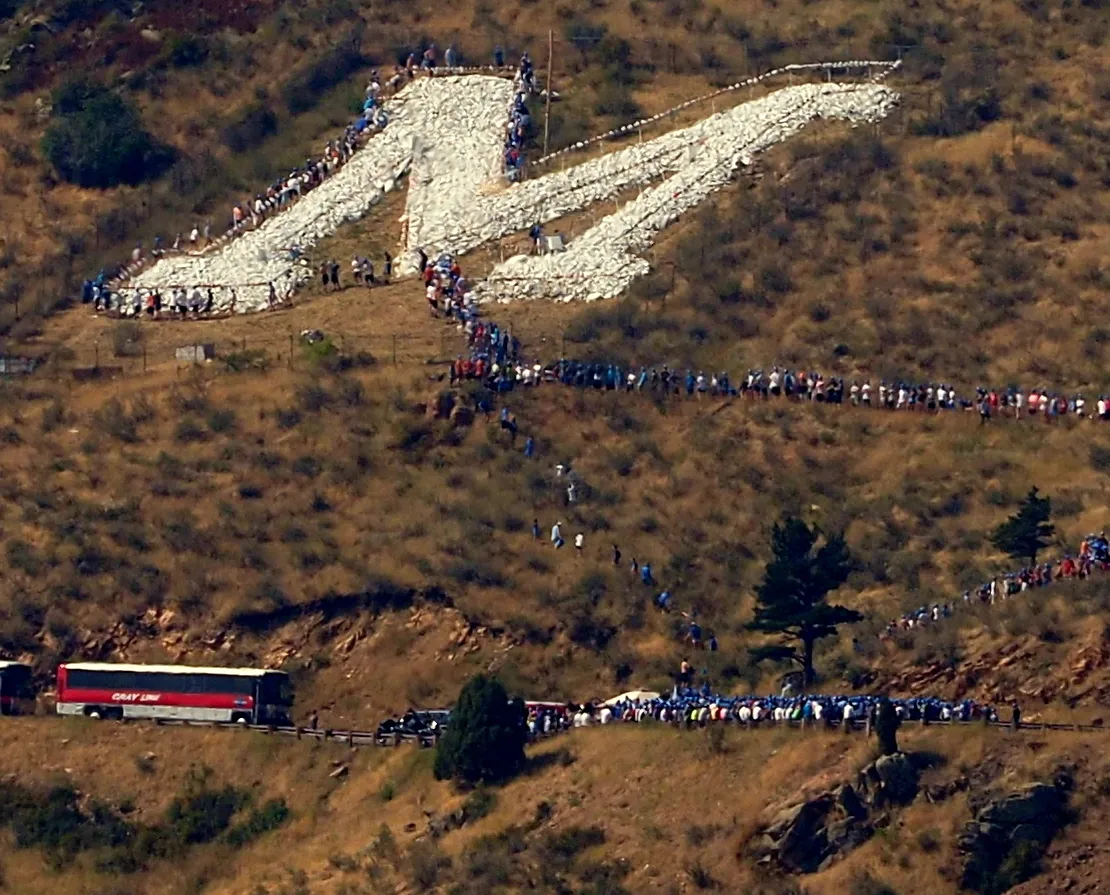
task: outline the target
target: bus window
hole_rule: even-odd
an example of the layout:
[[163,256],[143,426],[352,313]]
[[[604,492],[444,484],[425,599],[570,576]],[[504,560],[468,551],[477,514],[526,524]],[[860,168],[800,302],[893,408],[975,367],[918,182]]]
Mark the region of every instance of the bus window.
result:
[[293,691],[291,683],[287,675],[283,673],[267,673],[262,677],[259,687],[259,700],[262,704],[289,707],[293,705]]

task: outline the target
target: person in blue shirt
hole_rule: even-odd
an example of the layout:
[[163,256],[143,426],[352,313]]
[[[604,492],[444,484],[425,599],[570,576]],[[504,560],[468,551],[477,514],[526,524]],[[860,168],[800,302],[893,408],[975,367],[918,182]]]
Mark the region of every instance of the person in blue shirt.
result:
[[649,585],[653,583],[651,567],[649,563],[644,563],[640,571],[642,581],[645,585]]
[[533,437],[529,437],[526,442],[524,450],[524,455],[528,458],[532,458],[534,454],[534,441]]

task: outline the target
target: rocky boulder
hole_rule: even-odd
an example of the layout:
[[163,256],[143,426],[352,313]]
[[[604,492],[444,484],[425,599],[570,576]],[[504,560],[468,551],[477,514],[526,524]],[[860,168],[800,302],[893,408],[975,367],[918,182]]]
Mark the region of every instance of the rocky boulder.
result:
[[919,787],[919,773],[911,758],[904,753],[898,753],[880,757],[861,771],[858,782],[859,788],[872,807],[879,808],[888,805],[907,805],[916,798]]
[[981,891],[989,887],[1000,892],[1036,874],[1040,858],[1065,821],[1067,800],[1065,788],[1036,782],[1010,794],[992,799],[980,808],[973,820],[966,824],[957,841],[958,848],[965,858],[961,883],[964,888]]
[[867,821],[867,808],[851,786],[846,785],[783,810],[770,822],[754,845],[753,850],[763,863],[772,863],[784,870],[795,873],[814,873],[832,864],[840,857],[867,841],[873,833],[873,828]]
[[1063,794],[1054,786],[1042,783],[1035,783],[1005,797],[989,802],[979,813],[978,819],[982,822],[1007,827],[1016,827],[1033,823],[1042,823],[1059,815],[1064,805]]

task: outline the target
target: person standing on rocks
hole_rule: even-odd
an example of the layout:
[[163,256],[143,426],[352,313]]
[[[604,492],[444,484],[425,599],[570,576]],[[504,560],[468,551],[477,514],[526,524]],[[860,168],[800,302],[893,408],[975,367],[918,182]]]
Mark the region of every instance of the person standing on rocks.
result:
[[1021,711],[1018,703],[1015,699],[1012,704],[1012,711],[1011,726],[1014,731],[1020,730],[1021,726]]
[[340,288],[339,265],[336,261],[332,260],[329,265],[329,272],[331,285],[334,290],[338,291]]
[[324,291],[328,291],[329,279],[328,266],[326,262],[321,263],[320,270],[321,281]]
[[392,255],[386,250],[384,254],[383,275],[384,281],[387,285],[391,280],[392,275],[393,259]]

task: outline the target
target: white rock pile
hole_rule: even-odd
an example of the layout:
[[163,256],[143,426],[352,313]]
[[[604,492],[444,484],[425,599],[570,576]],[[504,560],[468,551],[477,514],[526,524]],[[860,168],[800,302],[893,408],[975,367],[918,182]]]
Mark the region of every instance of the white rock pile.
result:
[[304,263],[291,260],[289,247],[308,248],[369,211],[408,174],[409,184],[397,270],[412,273],[418,247],[433,257],[443,252],[460,255],[485,243],[614,199],[633,186],[645,188],[639,197],[610,214],[556,255],[511,258],[495,268],[477,291],[484,300],[507,300],[545,296],[565,300],[613,297],[649,267],[636,253],[647,248],[658,231],[722,186],[757,153],[784,140],[817,118],[840,119],[855,124],[882,119],[897,102],[898,94],[876,82],[812,84],[787,88],[712,116],[696,124],[544,176],[507,187],[502,174],[505,125],[514,90],[511,80],[490,75],[429,77],[413,82],[387,103],[389,126],[354,154],[350,162],[289,209],[265,220],[258,228],[203,254],[167,257],[138,275],[124,288],[216,287],[216,311],[255,311],[268,307],[270,282],[284,298],[313,274]]
[[450,76],[415,80],[386,105],[391,122],[343,167],[290,208],[265,220],[258,228],[230,241],[216,252],[166,257],[134,278],[125,288],[169,290],[174,287],[219,286],[215,311],[230,311],[231,289],[236,293],[234,311],[256,311],[268,307],[270,282],[284,298],[312,274],[304,264],[289,260],[288,249],[295,244],[307,249],[345,224],[363,217],[389,191],[395,188],[412,165],[413,182],[429,184],[430,189],[410,189],[408,216],[418,222],[427,216],[438,217],[442,197],[435,194],[451,182],[456,189],[468,193],[499,171],[504,122],[512,93],[512,81],[495,76]]
[[753,155],[791,137],[814,119],[839,119],[855,124],[879,121],[897,104],[898,94],[877,84],[820,84],[786,88],[640,146],[636,146],[562,173],[526,183],[501,198],[519,197],[512,210],[502,207],[499,222],[511,220],[517,230],[530,218],[546,220],[593,201],[612,196],[630,184],[647,181],[673,172],[673,176],[650,188],[568,244],[567,251],[540,256],[516,256],[495,267],[477,291],[484,300],[508,300],[543,297],[567,301],[606,298],[620,294],[633,279],[648,272],[648,262],[634,253],[648,249],[656,233],[727,183],[741,166],[750,165]]

